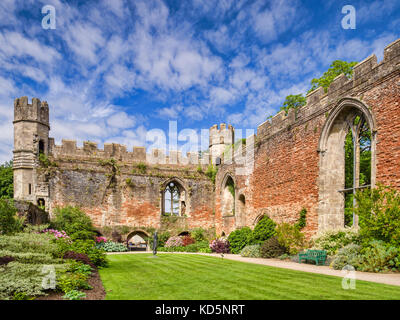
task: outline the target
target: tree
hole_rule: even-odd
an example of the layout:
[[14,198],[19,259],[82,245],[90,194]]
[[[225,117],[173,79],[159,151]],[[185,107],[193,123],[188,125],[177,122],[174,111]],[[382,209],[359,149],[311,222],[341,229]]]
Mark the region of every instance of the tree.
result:
[[4,164],[0,165],[0,198],[7,198],[12,199],[13,197],[13,168],[12,170],[13,165],[12,161],[8,161],[10,162],[5,162]]
[[297,110],[298,109],[306,104],[306,98],[301,94],[297,94],[299,95],[288,95],[285,100],[282,107],[280,109],[281,111],[284,110],[286,115],[288,114],[289,110],[289,109],[293,109]]
[[360,191],[356,193],[357,206],[355,209],[359,217],[360,235],[364,243],[368,243],[372,240],[380,240],[395,247],[400,248],[400,192],[393,188],[380,185],[378,185],[377,188]]
[[19,218],[17,215],[17,210],[14,205],[12,200],[4,199],[0,199],[0,235],[5,234],[9,234],[21,231],[23,227],[23,218]]
[[311,84],[311,89],[307,92],[311,92],[319,87],[323,87],[326,93],[328,88],[333,81],[336,77],[343,73],[347,78],[351,79],[353,74],[353,67],[359,62],[348,62],[339,60],[335,60],[330,66],[328,70],[319,78],[312,79]]

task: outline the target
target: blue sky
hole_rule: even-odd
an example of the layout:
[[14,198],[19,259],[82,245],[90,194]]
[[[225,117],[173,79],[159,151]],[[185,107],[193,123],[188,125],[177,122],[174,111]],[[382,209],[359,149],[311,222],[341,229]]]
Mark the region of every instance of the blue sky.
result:
[[[48,101],[50,107],[51,127],[50,135],[60,144],[62,138],[77,139],[80,146],[83,140],[97,141],[101,149],[104,142],[116,142],[129,146],[146,146],[146,131],[155,128],[167,130],[169,120],[177,120],[179,130],[190,128],[195,130],[206,129],[217,123],[231,123],[235,128],[254,129],[269,116],[276,113],[287,95],[304,93],[309,89],[311,79],[320,76],[334,60],[361,61],[374,52],[381,61],[384,47],[399,37],[400,23],[400,2],[396,0],[364,1],[288,1],[259,1],[195,0],[191,1],[115,0],[78,1],[45,0],[2,0],[0,4],[0,132],[0,162],[12,159],[13,137],[12,121],[14,98],[22,96],[35,97]],[[354,5],[357,15],[356,30],[345,30],[341,27],[342,7],[347,4]],[[42,29],[42,7],[49,4],[56,8],[56,30]]]

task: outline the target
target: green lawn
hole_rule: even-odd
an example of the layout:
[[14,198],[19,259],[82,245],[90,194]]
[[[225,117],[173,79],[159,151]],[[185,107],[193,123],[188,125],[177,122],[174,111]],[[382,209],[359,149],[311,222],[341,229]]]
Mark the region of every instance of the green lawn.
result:
[[400,299],[400,287],[386,285],[362,281],[356,281],[356,290],[344,290],[341,285],[342,279],[338,277],[328,276],[228,260],[217,257],[181,254],[159,254],[158,258],[149,258],[152,254],[129,254],[125,255],[109,255],[110,266],[100,270],[100,275],[107,293],[106,299],[171,300],[254,300],[279,299]]

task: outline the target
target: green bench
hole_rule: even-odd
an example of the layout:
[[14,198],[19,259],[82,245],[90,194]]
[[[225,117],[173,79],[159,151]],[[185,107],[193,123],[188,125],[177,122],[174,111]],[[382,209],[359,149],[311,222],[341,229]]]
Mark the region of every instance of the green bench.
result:
[[325,250],[308,250],[304,253],[300,253],[299,256],[299,262],[300,264],[302,260],[306,260],[315,261],[316,265],[320,265],[318,264],[325,265],[327,254]]

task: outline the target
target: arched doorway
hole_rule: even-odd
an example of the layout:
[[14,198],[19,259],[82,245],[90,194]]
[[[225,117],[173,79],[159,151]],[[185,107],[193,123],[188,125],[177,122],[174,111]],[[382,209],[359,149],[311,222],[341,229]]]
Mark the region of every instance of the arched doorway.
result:
[[127,237],[127,246],[130,251],[147,251],[148,249],[148,244],[149,236],[146,232],[139,230],[138,230],[131,232]]
[[[319,144],[320,159],[319,182],[318,225],[319,230],[332,229],[343,227],[345,224],[345,205],[349,200],[347,199],[349,192],[353,193],[362,188],[374,186],[375,182],[375,152],[376,136],[375,123],[372,115],[369,109],[362,103],[355,99],[346,98],[342,100],[329,116],[322,131]],[[368,184],[360,185],[360,161],[363,147],[368,147],[369,157],[370,161],[369,178],[365,180]],[[357,220],[354,216],[354,224],[357,225]],[[352,153],[349,152],[349,147],[353,149]],[[354,142],[349,146],[349,140]],[[348,179],[350,174],[354,177]],[[368,136],[367,143],[364,139]]]

